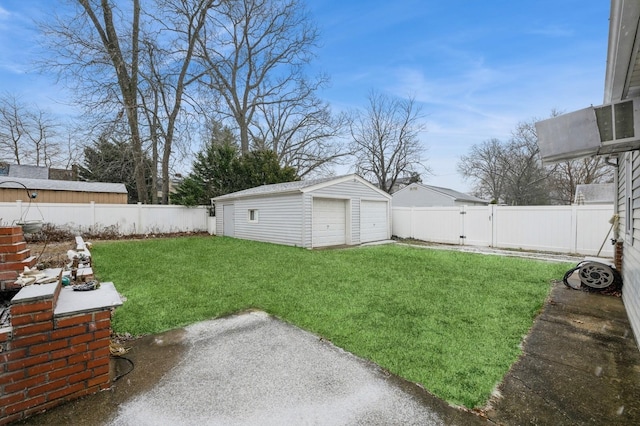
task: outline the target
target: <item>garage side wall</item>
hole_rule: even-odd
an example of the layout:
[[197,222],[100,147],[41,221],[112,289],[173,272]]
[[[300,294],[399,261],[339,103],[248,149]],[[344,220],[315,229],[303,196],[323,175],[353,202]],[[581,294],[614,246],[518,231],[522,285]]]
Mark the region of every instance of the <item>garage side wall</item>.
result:
[[[277,196],[248,198],[235,200],[234,237],[238,238],[296,246],[303,246],[302,235],[302,194],[290,194]],[[250,211],[254,211],[254,221],[250,217]]]
[[620,237],[624,239],[624,245],[622,261],[623,287],[622,296],[628,316],[636,338],[636,342],[640,342],[640,208],[636,207],[640,205],[640,154],[636,151],[624,155],[620,158],[618,198],[620,218]]

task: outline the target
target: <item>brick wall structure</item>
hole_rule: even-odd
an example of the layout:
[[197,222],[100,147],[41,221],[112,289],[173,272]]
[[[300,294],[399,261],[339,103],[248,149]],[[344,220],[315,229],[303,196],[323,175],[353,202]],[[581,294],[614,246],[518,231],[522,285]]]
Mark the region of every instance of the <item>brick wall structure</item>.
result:
[[68,401],[106,389],[110,387],[110,343],[112,310],[122,302],[112,283],[102,283],[99,289],[86,292],[73,291],[70,287],[63,287],[59,281],[47,284],[35,284],[22,288],[10,301],[10,325],[0,329],[0,425],[20,420]]

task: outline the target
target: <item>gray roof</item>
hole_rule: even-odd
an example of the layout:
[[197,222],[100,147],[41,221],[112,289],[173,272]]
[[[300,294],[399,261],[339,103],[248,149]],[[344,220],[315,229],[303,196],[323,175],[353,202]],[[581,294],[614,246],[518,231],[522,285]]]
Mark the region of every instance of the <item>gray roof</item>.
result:
[[43,179],[48,179],[49,175],[49,168],[29,165],[24,165],[10,164],[9,167],[8,176],[18,178]]
[[575,201],[576,204],[613,204],[615,197],[615,187],[613,183],[608,183],[606,184],[581,184],[576,186]]
[[300,191],[308,187],[343,178],[350,175],[345,175],[343,176],[322,178],[310,180],[305,180],[274,184],[264,185],[228,194],[213,198],[213,200],[220,200],[245,197],[248,196],[258,196],[278,193],[293,192]]
[[451,189],[442,187],[435,186],[416,183],[416,184],[435,191],[439,192],[452,198],[457,201],[464,201],[480,203],[488,203],[488,201],[479,198],[474,196]]
[[319,188],[312,188],[317,186],[322,187],[349,181],[358,181],[368,186],[373,190],[384,196],[390,200],[391,196],[356,174],[345,175],[298,181],[275,184],[265,185],[260,186],[212,198],[212,201],[216,201],[227,200],[246,197],[265,196],[281,193],[302,192],[309,190],[314,190]]
[[48,179],[34,179],[11,177],[0,177],[0,189],[5,188],[11,188],[24,189],[25,186],[30,190],[42,190],[67,191],[105,193],[127,193],[125,185],[121,183],[89,182],[77,181],[50,180]]

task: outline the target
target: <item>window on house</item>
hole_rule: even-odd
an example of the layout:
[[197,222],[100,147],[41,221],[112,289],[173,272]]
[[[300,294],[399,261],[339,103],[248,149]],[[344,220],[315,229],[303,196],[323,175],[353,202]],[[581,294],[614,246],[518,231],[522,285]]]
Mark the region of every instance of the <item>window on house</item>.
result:
[[258,210],[256,209],[249,209],[248,212],[248,218],[249,222],[258,222],[259,214]]

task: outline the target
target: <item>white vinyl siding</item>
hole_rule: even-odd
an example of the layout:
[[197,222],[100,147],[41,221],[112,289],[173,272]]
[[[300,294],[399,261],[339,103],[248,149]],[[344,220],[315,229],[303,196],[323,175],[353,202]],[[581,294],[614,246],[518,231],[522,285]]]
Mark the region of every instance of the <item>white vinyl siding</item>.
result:
[[[625,223],[629,223],[631,228],[630,232],[631,236],[625,236],[625,240],[623,256],[623,301],[636,338],[636,342],[640,342],[640,219],[640,183],[640,174],[638,150],[630,153],[626,153],[625,157],[631,157],[629,161],[621,157],[619,177],[619,188],[620,226],[624,227]],[[629,175],[632,179],[630,203],[627,199],[627,187],[626,182]],[[631,213],[626,211],[629,204],[632,209]],[[631,218],[630,222],[626,221],[627,215]]]
[[[276,196],[239,199],[234,202],[236,212],[241,212],[236,214],[235,229],[235,237],[245,239],[297,246],[302,246],[302,198],[300,194],[289,194]],[[257,220],[249,221],[249,210],[256,210]],[[240,213],[242,220],[237,220]]]
[[347,201],[342,199],[313,198],[313,210],[312,214],[313,220],[312,234],[313,247],[324,247],[329,246],[342,245],[347,243],[346,232],[347,234]]
[[389,238],[389,226],[388,201],[377,201],[361,200],[360,239],[362,243],[385,240]]

